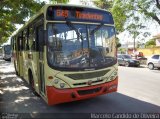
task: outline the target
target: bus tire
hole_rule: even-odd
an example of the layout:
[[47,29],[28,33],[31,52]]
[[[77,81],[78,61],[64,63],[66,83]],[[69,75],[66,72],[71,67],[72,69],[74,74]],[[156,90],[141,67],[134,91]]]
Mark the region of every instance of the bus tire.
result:
[[31,90],[35,96],[39,96],[39,94],[35,91],[34,82],[33,76],[31,70],[29,70],[28,73],[29,82]]

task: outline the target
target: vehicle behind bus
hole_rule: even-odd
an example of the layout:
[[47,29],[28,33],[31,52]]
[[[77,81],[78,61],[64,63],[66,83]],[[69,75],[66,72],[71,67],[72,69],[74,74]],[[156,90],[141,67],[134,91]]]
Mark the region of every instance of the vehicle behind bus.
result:
[[11,45],[5,45],[3,46],[2,47],[2,56],[4,60],[9,61],[11,60]]

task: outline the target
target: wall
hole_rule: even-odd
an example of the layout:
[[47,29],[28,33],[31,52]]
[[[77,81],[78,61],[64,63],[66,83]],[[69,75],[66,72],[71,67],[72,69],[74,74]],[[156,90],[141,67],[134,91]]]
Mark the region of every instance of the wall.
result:
[[149,48],[137,49],[137,51],[142,52],[143,52],[144,56],[147,57],[151,56],[153,54],[160,54],[160,47],[157,47],[153,48]]

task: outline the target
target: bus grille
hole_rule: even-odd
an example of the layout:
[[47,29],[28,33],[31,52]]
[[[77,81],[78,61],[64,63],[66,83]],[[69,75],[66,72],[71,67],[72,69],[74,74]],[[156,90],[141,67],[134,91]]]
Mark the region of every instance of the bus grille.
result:
[[[76,86],[87,85],[88,82],[82,82],[80,83],[76,83],[72,85]],[[97,81],[92,81],[92,84],[102,82],[104,80],[95,80]]]
[[98,87],[98,88],[86,90],[79,90],[78,93],[79,95],[83,95],[92,94],[99,92],[102,88],[103,87]]
[[66,74],[64,75],[72,79],[77,80],[88,79],[92,78],[101,77],[103,76],[111,70],[109,69],[106,70],[93,72],[83,73],[68,74]]

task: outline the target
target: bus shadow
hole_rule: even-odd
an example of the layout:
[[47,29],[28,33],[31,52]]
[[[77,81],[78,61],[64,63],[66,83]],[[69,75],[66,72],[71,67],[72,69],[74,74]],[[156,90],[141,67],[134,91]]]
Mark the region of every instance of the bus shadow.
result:
[[155,113],[160,113],[160,106],[156,105],[140,100],[136,99],[137,98],[130,97],[120,93],[114,93],[106,95],[105,95],[90,99],[86,100],[76,101],[77,102],[66,103],[58,105],[53,106],[52,108],[58,110],[62,112],[62,111],[70,113],[98,113],[96,112],[103,113],[136,113],[141,112],[148,113],[146,112]]
[[73,102],[56,105],[50,106],[45,105],[47,104],[41,104],[41,110],[34,110],[36,113],[28,115],[29,117],[40,118],[51,118],[55,117],[60,118],[75,118],[73,119],[80,118],[88,118],[91,116],[91,112],[92,114],[97,113],[101,114],[104,113],[104,114],[111,113],[109,114],[118,113],[160,113],[160,106],[155,105],[147,102],[130,97],[120,93],[112,93],[112,94],[100,96],[95,98]]

